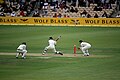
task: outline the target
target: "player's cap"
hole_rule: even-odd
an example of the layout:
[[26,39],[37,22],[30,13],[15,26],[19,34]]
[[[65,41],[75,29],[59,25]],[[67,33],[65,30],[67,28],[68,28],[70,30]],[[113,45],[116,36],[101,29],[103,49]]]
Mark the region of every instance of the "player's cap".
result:
[[24,44],[26,45],[26,42],[21,43]]
[[49,37],[49,39],[53,39],[53,37]]
[[83,40],[79,40],[80,43],[84,41]]

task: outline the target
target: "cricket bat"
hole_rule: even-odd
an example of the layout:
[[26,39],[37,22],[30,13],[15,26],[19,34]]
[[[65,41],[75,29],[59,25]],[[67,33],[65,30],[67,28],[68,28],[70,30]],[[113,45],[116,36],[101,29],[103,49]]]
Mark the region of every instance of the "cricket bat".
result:
[[59,37],[55,40],[58,41],[61,37],[62,36],[57,36]]

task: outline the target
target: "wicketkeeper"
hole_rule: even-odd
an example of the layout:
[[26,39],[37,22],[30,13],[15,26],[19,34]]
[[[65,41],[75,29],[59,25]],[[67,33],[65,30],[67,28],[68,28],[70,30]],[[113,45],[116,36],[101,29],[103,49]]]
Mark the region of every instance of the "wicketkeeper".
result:
[[79,41],[80,43],[80,47],[77,49],[81,49],[82,53],[83,51],[84,56],[89,56],[90,55],[88,49],[91,48],[91,44],[87,42],[85,42],[81,40]]
[[44,55],[48,50],[48,49],[52,49],[55,53],[56,54],[64,55],[59,51],[58,50],[57,52],[55,47],[57,42],[60,38],[62,36],[60,36],[55,40],[54,41],[53,37],[49,37],[49,41],[48,39],[49,46],[45,47],[45,48],[42,54]]

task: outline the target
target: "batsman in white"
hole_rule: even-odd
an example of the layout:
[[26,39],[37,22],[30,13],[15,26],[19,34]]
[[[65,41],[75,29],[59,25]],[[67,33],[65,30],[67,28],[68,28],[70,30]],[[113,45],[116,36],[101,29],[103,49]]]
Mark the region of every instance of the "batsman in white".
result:
[[81,49],[82,53],[83,51],[84,56],[89,56],[90,55],[88,49],[91,48],[91,44],[87,42],[85,42],[81,40],[79,41],[80,43],[80,47],[77,49]]
[[27,57],[25,57],[27,52],[26,43],[27,42],[24,42],[18,46],[17,51],[16,57],[17,59],[19,55],[22,55],[22,58],[25,59]]
[[45,48],[42,54],[44,55],[48,50],[48,49],[52,49],[55,53],[56,54],[64,55],[59,51],[58,50],[57,52],[55,47],[57,42],[60,38],[62,36],[60,36],[55,40],[54,41],[53,37],[49,37],[48,43],[50,44],[46,47]]

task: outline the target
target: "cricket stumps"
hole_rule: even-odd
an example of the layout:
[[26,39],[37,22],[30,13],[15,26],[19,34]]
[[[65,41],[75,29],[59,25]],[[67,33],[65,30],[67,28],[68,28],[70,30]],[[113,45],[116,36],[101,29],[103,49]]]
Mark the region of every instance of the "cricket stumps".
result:
[[74,45],[74,56],[76,56],[76,45]]

